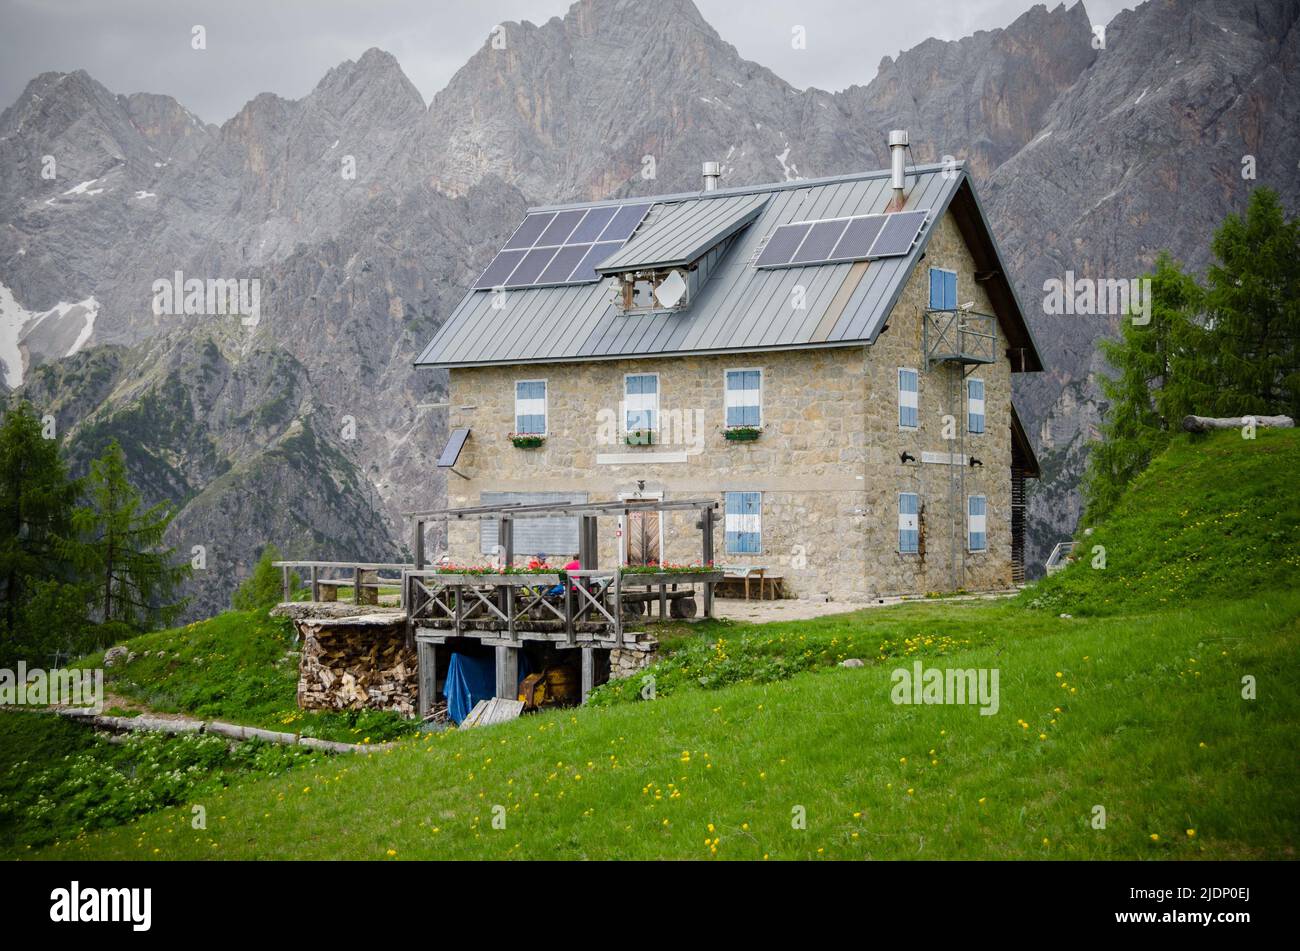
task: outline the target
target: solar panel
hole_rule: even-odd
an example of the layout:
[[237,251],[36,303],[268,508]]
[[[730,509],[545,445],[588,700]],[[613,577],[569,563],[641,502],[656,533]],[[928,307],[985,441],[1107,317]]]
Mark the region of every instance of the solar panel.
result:
[[515,269],[507,283],[507,287],[532,284],[557,253],[558,247],[546,247],[544,248],[535,248],[527,252],[524,258]]
[[626,241],[633,233],[644,218],[650,207],[648,204],[622,206],[602,233],[600,237],[602,241]]
[[523,250],[503,250],[493,260],[474,285],[475,288],[492,287],[503,285],[527,251]]
[[811,223],[787,224],[777,228],[768,241],[755,264],[756,267],[775,267],[787,265],[811,227]]
[[582,210],[572,210],[558,213],[536,242],[537,246],[561,245],[565,243],[574,229],[586,213]]
[[606,207],[589,209],[585,217],[570,236],[568,240],[572,243],[595,242],[600,236],[602,231],[617,211],[617,206],[608,206]]
[[592,244],[575,244],[561,247],[547,266],[541,273],[534,283],[540,285],[566,283],[577,266],[592,248]]
[[596,266],[623,246],[624,242],[614,241],[595,244],[579,265],[573,271],[570,280],[574,282],[589,282],[599,280],[601,276],[595,271]]
[[843,235],[830,255],[831,259],[850,260],[859,260],[867,258],[872,244],[883,226],[887,216],[883,215],[871,215],[851,219]]
[[507,249],[528,248],[532,246],[545,228],[554,219],[554,214],[534,214],[528,216],[502,248]]
[[874,258],[905,255],[909,252],[918,237],[928,215],[926,211],[897,212],[890,215],[873,244],[868,256]]
[[820,263],[826,261],[847,226],[847,219],[821,222],[813,226],[799,248],[791,259],[791,264],[808,263]]
[[471,289],[509,288],[595,282],[600,277],[593,267],[622,247],[643,221],[651,206],[648,202],[529,214],[473,285]]
[[452,431],[445,446],[436,463],[437,467],[448,468],[455,465],[466,441],[470,433],[470,428],[459,428]]
[[885,214],[863,215],[791,223],[777,227],[753,265],[757,268],[775,268],[839,263],[905,255],[909,253],[929,215],[928,210]]

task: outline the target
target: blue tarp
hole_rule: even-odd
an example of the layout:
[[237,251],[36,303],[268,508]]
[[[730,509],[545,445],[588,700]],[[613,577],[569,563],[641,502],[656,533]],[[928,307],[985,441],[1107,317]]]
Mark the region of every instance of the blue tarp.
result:
[[[458,726],[480,700],[492,698],[495,694],[495,658],[491,655],[477,657],[461,653],[452,653],[443,692],[447,699],[449,716]],[[520,682],[529,672],[528,656],[521,651],[519,655],[519,676]]]

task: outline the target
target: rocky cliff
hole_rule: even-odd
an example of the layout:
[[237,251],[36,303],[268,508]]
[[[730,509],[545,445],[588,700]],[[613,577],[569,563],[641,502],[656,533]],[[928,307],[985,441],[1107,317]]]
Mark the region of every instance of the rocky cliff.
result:
[[[1296,208],[1296,1],[1153,0],[1113,20],[1101,45],[1082,5],[1032,8],[1006,27],[951,42],[926,40],[840,93],[796,88],[736,52],[688,1],[584,0],[545,24],[504,23],[427,107],[392,55],[374,49],[333,69],[300,101],[261,94],[221,127],[207,126],[166,95],[115,95],[84,73],[38,75],[0,120],[0,354],[5,381],[54,415],[78,465],[114,437],[127,447],[133,476],[152,500],[168,498],[181,507],[171,539],[183,552],[204,545],[208,567],[195,578],[193,615],[219,608],[266,540],[295,556],[395,558],[408,541],[400,512],[435,505],[444,491],[432,465],[443,431],[440,375],[411,370],[413,358],[530,202],[696,189],[702,159],[721,159],[727,185],[828,174],[884,165],[886,129],[908,127],[918,162],[949,156],[969,160],[1051,370],[1021,384],[1020,411],[1041,441],[1049,476],[1033,493],[1031,560],[1072,527],[1088,434],[1098,415],[1096,337],[1114,330],[1109,319],[1053,318],[1041,313],[1042,282],[1069,269],[1098,277],[1134,277],[1166,246],[1195,266],[1204,265],[1208,233],[1257,181],[1273,185]],[[258,281],[260,313],[210,316],[155,312],[155,281],[186,278]],[[1241,178],[1244,156],[1254,156],[1256,179]]]

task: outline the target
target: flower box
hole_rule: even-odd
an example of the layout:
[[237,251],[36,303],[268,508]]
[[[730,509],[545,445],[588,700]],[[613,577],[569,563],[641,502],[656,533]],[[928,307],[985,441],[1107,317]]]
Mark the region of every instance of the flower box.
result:
[[509,437],[512,443],[516,448],[525,449],[535,449],[540,447],[544,444],[546,437],[541,434],[519,433],[510,433]]
[[735,426],[724,429],[724,437],[729,441],[740,442],[756,440],[762,432],[761,427],[745,426]]
[[654,444],[654,431],[647,429],[629,430],[626,435],[626,444],[630,446],[648,446]]

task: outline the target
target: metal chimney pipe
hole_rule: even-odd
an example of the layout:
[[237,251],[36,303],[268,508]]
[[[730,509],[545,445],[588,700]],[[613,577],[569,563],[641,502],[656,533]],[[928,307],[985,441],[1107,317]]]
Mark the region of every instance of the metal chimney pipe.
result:
[[907,130],[891,130],[888,135],[888,143],[891,160],[891,180],[893,191],[893,198],[891,204],[891,208],[897,209],[902,207],[904,202],[906,149],[909,145],[909,136]]
[[705,161],[702,167],[704,192],[717,190],[721,175],[720,163],[716,161]]

